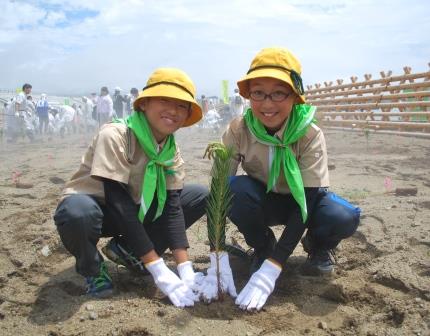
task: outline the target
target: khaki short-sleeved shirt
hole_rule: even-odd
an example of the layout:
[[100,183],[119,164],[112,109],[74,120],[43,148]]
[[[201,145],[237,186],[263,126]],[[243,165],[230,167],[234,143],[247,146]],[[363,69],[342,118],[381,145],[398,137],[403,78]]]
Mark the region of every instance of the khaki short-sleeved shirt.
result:
[[[222,137],[223,143],[228,146],[232,146],[237,154],[235,159],[231,166],[231,175],[235,175],[240,164],[245,172],[250,176],[262,182],[267,185],[270,169],[274,154],[274,147],[260,143],[248,129],[242,116],[233,120],[229,125]],[[329,187],[329,178],[327,160],[327,153],[325,139],[323,133],[319,127],[312,123],[306,134],[290,146],[297,160],[302,176],[304,187]],[[283,169],[281,167],[280,175],[272,191],[284,194],[291,193],[284,175]],[[274,135],[281,139],[286,124]]]
[[[108,123],[103,126],[93,140],[83,157],[79,169],[66,184],[63,195],[80,193],[94,196],[103,203],[104,201],[104,192],[103,183],[99,178],[106,178],[120,182],[128,185],[129,191],[135,203],[140,204],[141,191],[145,168],[148,162],[148,158],[141,148],[133,132],[130,132],[130,143],[128,148],[127,128],[124,124],[118,123]],[[176,173],[166,175],[166,185],[168,190],[175,190],[183,188],[185,173],[183,165],[183,160],[177,147],[173,166],[170,168]]]

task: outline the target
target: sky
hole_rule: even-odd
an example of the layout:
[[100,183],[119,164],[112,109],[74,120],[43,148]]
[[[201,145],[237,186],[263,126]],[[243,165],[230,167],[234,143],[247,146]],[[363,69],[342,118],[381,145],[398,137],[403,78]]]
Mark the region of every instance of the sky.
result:
[[0,0],[0,89],[16,89],[26,82],[31,83],[35,92],[52,94],[81,95],[99,91],[101,86],[120,87],[127,93],[131,87],[143,88],[151,72],[158,67],[177,67],[188,73],[196,85],[198,95],[221,95],[221,80],[228,80],[230,94],[236,86],[236,82],[245,75],[254,56],[264,47],[281,46],[290,49],[302,63],[302,75],[305,86],[340,79],[350,82],[349,78],[354,75],[362,79],[366,72],[379,79],[381,70],[392,70],[394,74],[402,74],[404,65],[411,66],[414,72],[428,71],[430,59],[430,1],[426,0],[324,0],[220,0],[216,1],[184,0]]

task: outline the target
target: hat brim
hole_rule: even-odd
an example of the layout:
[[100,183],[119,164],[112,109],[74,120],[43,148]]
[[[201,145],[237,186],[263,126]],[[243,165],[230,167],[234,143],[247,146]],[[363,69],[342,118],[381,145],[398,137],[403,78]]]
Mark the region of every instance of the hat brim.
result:
[[305,96],[298,93],[290,77],[289,73],[278,69],[272,68],[264,68],[255,70],[248,74],[236,83],[238,84],[239,90],[240,95],[249,100],[250,95],[249,90],[249,85],[248,81],[251,79],[266,77],[273,78],[277,79],[286,83],[291,87],[298,97],[301,103],[304,104],[305,102]]
[[159,84],[141,91],[137,99],[134,101],[133,106],[136,111],[140,110],[139,106],[144,98],[153,97],[164,97],[177,99],[185,101],[191,103],[191,113],[182,126],[183,127],[191,126],[196,123],[202,119],[202,109],[194,98],[188,93],[180,88],[173,85],[165,84]]

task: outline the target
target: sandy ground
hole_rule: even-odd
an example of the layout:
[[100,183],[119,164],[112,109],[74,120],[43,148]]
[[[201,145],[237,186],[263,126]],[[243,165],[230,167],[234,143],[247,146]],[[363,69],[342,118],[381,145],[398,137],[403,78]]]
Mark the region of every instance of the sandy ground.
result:
[[[301,276],[300,267],[307,258],[300,245],[296,248],[263,311],[255,314],[245,313],[236,308],[231,299],[209,305],[201,303],[190,309],[175,309],[155,288],[150,278],[137,276],[109,262],[109,267],[116,288],[114,297],[100,301],[83,296],[83,279],[74,272],[74,261],[61,245],[52,218],[63,184],[77,167],[90,137],[78,135],[48,143],[29,143],[25,139],[14,145],[0,144],[0,335],[7,335],[249,335],[430,335],[430,140],[371,134],[368,139],[361,133],[338,133],[326,131],[330,160],[331,188],[361,207],[363,215],[357,234],[342,243],[338,251],[338,263],[335,274],[330,279]],[[209,161],[201,159],[206,143],[220,135],[193,128],[180,131],[177,136],[187,163],[188,182],[208,184]],[[191,244],[190,254],[197,268],[203,271],[208,264],[205,221],[201,220],[188,232]],[[232,257],[237,290],[241,290],[247,281],[248,263]],[[417,196],[399,196],[386,192],[397,187],[418,187]],[[231,224],[227,234],[243,242]],[[13,171],[20,173],[18,188],[12,181]],[[387,177],[393,182],[384,184]]]

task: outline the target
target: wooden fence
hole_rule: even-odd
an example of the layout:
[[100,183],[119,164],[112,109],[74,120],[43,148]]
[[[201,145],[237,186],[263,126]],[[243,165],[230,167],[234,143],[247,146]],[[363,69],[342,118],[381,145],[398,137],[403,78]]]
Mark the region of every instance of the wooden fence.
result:
[[317,118],[322,126],[326,128],[352,130],[372,131],[386,133],[410,135],[430,138],[430,71],[418,73],[412,73],[411,67],[405,66],[403,75],[393,76],[391,70],[387,72],[381,71],[379,79],[372,79],[372,74],[364,74],[364,81],[358,81],[358,77],[351,76],[351,83],[345,84],[342,79],[338,79],[336,85],[331,82],[324,82],[324,84],[307,85],[306,97],[307,103],[317,106]]

